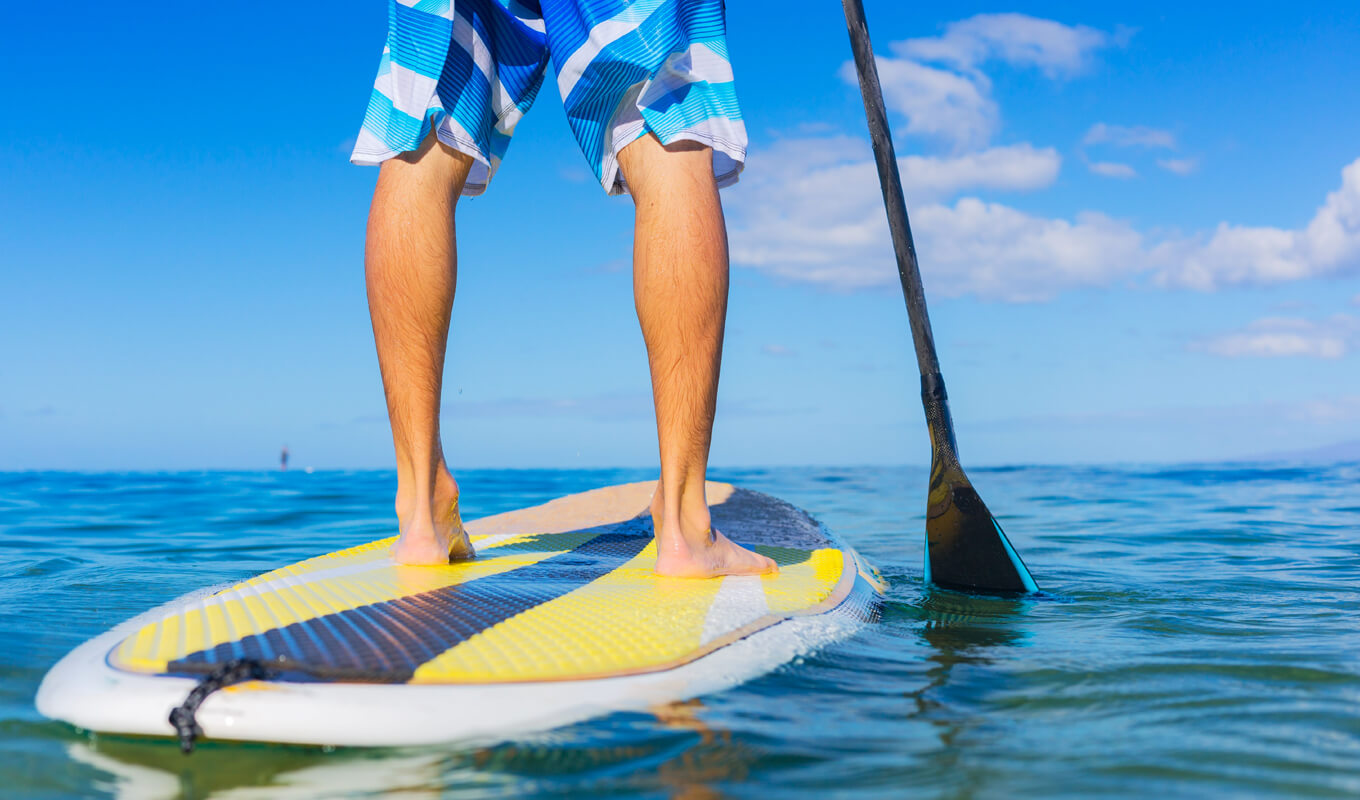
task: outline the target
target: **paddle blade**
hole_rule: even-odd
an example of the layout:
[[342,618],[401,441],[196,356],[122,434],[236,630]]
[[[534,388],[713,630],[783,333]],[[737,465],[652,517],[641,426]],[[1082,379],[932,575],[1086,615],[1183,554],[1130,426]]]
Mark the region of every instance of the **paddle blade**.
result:
[[932,462],[926,523],[927,549],[925,564],[925,581],[947,589],[990,594],[1017,594],[1038,592],[1037,585],[961,467],[944,383],[938,372],[922,375],[922,399],[932,446]]
[[1038,587],[1021,559],[957,462],[950,459],[940,459],[938,452],[933,462],[926,525],[927,532],[926,581],[947,589],[990,594],[1017,594],[1038,592]]

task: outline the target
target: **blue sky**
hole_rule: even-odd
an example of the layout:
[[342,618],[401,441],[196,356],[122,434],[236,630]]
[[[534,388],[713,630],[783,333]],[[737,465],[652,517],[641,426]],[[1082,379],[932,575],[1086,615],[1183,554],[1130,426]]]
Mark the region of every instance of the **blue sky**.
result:
[[[1360,437],[1360,10],[1354,3],[1140,4],[1133,10],[1073,3],[931,6],[866,0],[966,464],[1204,460],[1325,445]],[[73,16],[66,7],[30,3],[10,11],[10,96],[0,128],[0,469],[267,468],[287,442],[299,467],[369,467],[393,463],[362,287],[363,224],[376,171],[346,163],[383,44],[386,5],[375,1],[344,6],[239,2],[224,9],[170,3],[94,4]],[[752,147],[741,183],[724,193],[733,250],[733,285],[714,464],[925,464],[929,458],[905,316],[877,195],[839,2],[729,2],[729,41]],[[594,186],[549,83],[523,123],[488,193],[459,206],[460,272],[446,385],[446,449],[455,466],[619,466],[652,464],[655,450],[642,343],[632,311],[628,270],[632,204]]]

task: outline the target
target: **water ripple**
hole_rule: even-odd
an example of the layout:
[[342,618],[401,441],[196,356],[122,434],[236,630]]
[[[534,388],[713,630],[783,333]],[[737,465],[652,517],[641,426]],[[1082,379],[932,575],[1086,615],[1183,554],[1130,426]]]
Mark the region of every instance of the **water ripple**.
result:
[[[131,615],[204,585],[235,581],[285,563],[392,534],[391,474],[382,472],[88,474],[0,473],[0,742],[0,777],[17,796],[298,797],[443,796],[759,797],[1006,796],[1078,797],[1215,796],[1354,797],[1360,794],[1360,504],[1360,464],[1319,467],[1238,464],[1177,467],[1012,467],[974,470],[973,478],[1046,592],[1037,598],[1000,600],[933,591],[921,584],[926,471],[906,468],[727,470],[713,476],[783,497],[813,513],[877,564],[891,588],[878,620],[860,635],[729,692],[640,714],[620,714],[496,747],[340,751],[209,742],[190,760],[164,742],[82,734],[37,717],[31,698],[44,671],[70,648]],[[464,509],[471,517],[504,511],[601,485],[653,477],[642,470],[464,472]]]

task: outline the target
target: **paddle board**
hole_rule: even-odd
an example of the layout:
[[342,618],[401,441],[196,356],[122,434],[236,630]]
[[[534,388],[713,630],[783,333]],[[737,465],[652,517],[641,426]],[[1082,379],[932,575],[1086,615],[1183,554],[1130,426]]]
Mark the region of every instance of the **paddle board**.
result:
[[647,482],[603,488],[467,523],[478,558],[444,566],[402,566],[390,559],[391,537],[306,560],[220,590],[195,592],[116,627],[77,648],[50,670],[36,695],[40,713],[92,731],[173,737],[170,713],[206,682],[221,678],[228,664],[247,665],[258,678],[208,692],[192,718],[205,738],[349,746],[387,746],[455,742],[481,745],[621,710],[639,710],[726,689],[854,632],[875,612],[884,587],[875,570],[806,513],[771,496],[718,483],[707,485],[714,526],[779,563],[779,574],[694,580],[657,577],[649,505],[655,483]]

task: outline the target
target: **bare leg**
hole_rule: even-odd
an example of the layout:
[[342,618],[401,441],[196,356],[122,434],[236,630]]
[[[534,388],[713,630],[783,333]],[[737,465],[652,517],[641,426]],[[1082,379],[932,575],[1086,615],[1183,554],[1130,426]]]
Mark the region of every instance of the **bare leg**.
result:
[[432,135],[418,151],[388,160],[381,167],[369,217],[365,258],[369,305],[399,470],[396,503],[400,535],[391,553],[397,561],[409,564],[439,564],[474,555],[462,526],[457,507],[458,487],[445,464],[439,432],[439,412],[446,344],[456,280],[454,208],[473,161],[436,140]]
[[622,149],[618,159],[636,206],[634,261],[634,292],[637,311],[648,352],[656,413],[662,477],[652,504],[658,551],[656,571],[664,575],[694,577],[771,572],[777,570],[774,561],[737,545],[712,528],[705,493],[705,477],[715,411],[728,290],[728,259],[725,226],[712,168],[711,149],[688,142],[665,147],[651,134]]

